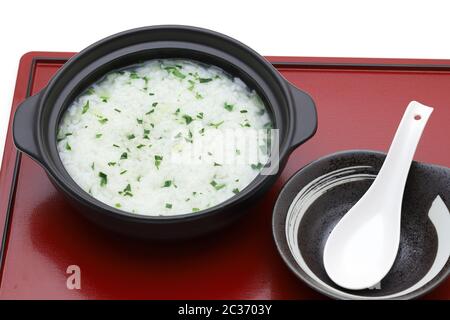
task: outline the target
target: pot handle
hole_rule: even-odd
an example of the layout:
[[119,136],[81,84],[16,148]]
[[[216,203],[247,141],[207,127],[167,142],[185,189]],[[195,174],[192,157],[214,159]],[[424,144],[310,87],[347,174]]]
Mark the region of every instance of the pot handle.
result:
[[309,139],[314,135],[317,129],[317,113],[314,101],[309,95],[292,84],[288,82],[289,88],[293,97],[295,106],[295,122],[294,134],[291,147],[295,148]]
[[37,115],[40,98],[40,93],[28,98],[20,104],[15,112],[13,123],[13,135],[14,143],[19,150],[29,155],[33,158],[39,161],[39,153],[36,136]]

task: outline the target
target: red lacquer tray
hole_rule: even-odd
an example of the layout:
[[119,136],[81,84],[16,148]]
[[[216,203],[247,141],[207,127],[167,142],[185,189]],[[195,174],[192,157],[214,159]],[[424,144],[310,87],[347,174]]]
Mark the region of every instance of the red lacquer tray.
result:
[[[151,243],[125,238],[96,227],[77,214],[53,187],[42,169],[27,156],[18,154],[12,143],[11,116],[0,177],[0,233],[3,237],[1,252],[1,275],[0,298],[119,299],[306,299],[323,297],[296,278],[279,257],[272,239],[271,223],[272,207],[281,187],[292,174],[309,162],[329,153],[345,149],[364,148],[386,151],[407,103],[413,99],[435,107],[416,154],[416,160],[450,166],[450,61],[431,60],[354,59],[271,57],[269,59],[287,79],[311,94],[317,104],[319,124],[315,137],[294,151],[279,180],[263,199],[255,203],[251,211],[238,223],[210,237],[176,243]],[[21,59],[11,114],[26,97],[39,91],[72,53],[33,52],[27,54]],[[75,264],[81,268],[81,289],[69,290],[66,285],[67,267]],[[450,299],[450,278],[425,298]]]

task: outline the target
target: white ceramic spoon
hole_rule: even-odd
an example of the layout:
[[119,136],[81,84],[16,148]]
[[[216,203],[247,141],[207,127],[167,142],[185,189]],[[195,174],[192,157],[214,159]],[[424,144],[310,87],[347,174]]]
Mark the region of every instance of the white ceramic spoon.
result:
[[327,273],[332,280],[341,287],[354,290],[364,289],[375,285],[386,275],[393,265],[399,247],[401,211],[404,188],[413,157],[424,128],[433,109],[412,100],[408,106],[400,123],[383,165],[371,186],[361,198],[344,216],[332,231],[326,243],[324,250],[324,266]]

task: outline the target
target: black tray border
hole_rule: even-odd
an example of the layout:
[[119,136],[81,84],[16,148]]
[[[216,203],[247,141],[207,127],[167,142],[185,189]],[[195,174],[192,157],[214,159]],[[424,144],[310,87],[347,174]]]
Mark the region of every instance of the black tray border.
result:
[[[275,61],[270,63],[276,68],[291,69],[301,69],[312,70],[316,69],[323,70],[328,69],[341,70],[382,71],[439,72],[450,72],[450,64],[432,64],[408,63],[404,64],[398,63],[350,63],[328,62],[313,62]],[[0,245],[0,289],[2,282],[4,265],[12,212],[15,196],[19,171],[22,157],[22,153],[16,150],[16,155],[13,174],[8,201],[7,210],[4,225],[4,229]],[[32,58],[28,79],[26,91],[26,98],[30,97],[37,63],[42,62],[59,62],[63,63],[67,62],[70,58],[56,57],[36,56]]]

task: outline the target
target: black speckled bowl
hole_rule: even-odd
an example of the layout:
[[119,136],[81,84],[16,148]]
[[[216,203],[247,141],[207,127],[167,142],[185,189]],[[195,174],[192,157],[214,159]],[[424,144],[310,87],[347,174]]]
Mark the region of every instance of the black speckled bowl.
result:
[[326,274],[323,264],[323,252],[326,241],[333,228],[342,217],[359,199],[368,189],[384,161],[385,154],[372,151],[355,150],[333,154],[320,159],[308,165],[295,174],[286,184],[280,194],[274,207],[273,222],[273,231],[275,242],[282,257],[295,274],[313,288],[331,297],[341,299],[409,299],[421,296],[446,279],[450,272],[450,214],[448,210],[450,203],[450,168],[413,162],[408,178],[402,205],[401,236],[399,252],[392,268],[379,285],[370,289],[353,291],[339,287]]

